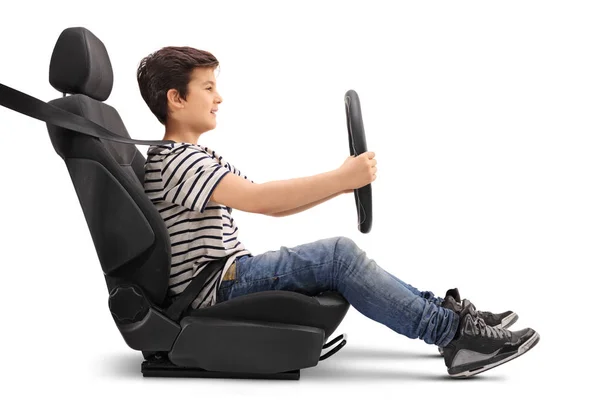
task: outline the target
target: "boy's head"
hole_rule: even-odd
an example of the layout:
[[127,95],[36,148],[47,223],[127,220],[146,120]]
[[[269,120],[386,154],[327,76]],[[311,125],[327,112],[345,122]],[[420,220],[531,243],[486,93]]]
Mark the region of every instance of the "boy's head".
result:
[[172,129],[196,134],[200,134],[216,127],[216,111],[222,100],[216,89],[216,80],[214,72],[219,67],[219,62],[211,53],[189,47],[171,47],[163,48],[147,56],[140,62],[137,72],[138,84],[142,97],[152,112],[163,125]]

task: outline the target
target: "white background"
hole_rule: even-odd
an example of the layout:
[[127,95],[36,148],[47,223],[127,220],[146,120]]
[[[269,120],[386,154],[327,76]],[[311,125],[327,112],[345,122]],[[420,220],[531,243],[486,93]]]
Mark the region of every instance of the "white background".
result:
[[236,2],[198,1],[129,2],[2,2],[0,33],[0,82],[47,101],[60,96],[48,83],[48,69],[53,47],[63,28],[84,25],[105,43],[116,75],[109,103],[118,109],[132,137],[162,140],[163,130],[140,97],[135,74],[140,59],[166,45],[189,45],[212,52],[222,63],[217,85],[224,99],[219,112],[217,129],[200,137],[199,143],[212,147],[256,182],[309,176],[339,167],[348,154],[343,94],[351,88],[359,93],[369,150],[377,152],[378,178],[373,184],[373,230],[365,236],[358,231],[353,195],[344,195],[301,214],[279,219],[234,210],[243,242],[254,254],[338,235],[350,237],[380,265],[410,284],[441,294],[455,286],[480,309],[498,312],[511,308],[521,316],[515,328],[532,327],[542,335],[538,346],[522,357],[469,381],[450,381],[436,347],[403,337],[351,308],[335,335],[347,331],[350,343],[335,356],[301,373],[300,382],[203,379],[144,379],[140,372],[141,354],[128,348],[118,332],[107,306],[108,295],[93,243],[64,163],[53,150],[44,123],[1,108],[2,180],[0,188],[2,276],[1,397],[128,398],[299,398],[364,396],[496,398],[584,393],[596,377],[598,324],[596,271],[600,264],[600,154],[600,9],[593,1],[415,2]]

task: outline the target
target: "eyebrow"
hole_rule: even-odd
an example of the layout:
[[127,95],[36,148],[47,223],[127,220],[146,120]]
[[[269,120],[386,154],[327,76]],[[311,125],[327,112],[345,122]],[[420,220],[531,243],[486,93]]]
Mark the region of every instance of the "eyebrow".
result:
[[209,80],[207,81],[202,83],[202,85],[209,84],[216,85],[216,83],[211,80]]

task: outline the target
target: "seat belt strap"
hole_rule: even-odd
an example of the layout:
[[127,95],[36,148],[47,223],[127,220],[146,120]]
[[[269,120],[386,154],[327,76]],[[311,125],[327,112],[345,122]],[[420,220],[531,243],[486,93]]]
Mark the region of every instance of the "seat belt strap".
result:
[[124,143],[146,145],[163,145],[176,143],[174,141],[166,140],[139,140],[127,138],[119,135],[99,125],[88,119],[55,106],[14,89],[0,83],[0,105],[20,113],[47,123],[97,138]]
[[208,280],[220,272],[224,267],[228,257],[225,257],[220,259],[212,261],[208,265],[204,267],[200,273],[196,275],[183,291],[167,309],[165,313],[170,319],[178,323],[182,314],[198,295]]

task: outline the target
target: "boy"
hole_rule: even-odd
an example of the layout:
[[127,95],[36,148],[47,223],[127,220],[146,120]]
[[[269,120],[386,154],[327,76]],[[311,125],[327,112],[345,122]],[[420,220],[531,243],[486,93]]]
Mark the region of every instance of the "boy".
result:
[[190,307],[205,307],[250,293],[269,290],[289,290],[311,295],[330,290],[337,291],[362,314],[410,338],[418,338],[437,346],[443,352],[449,375],[457,377],[474,375],[518,357],[538,343],[539,335],[531,328],[513,332],[505,329],[516,321],[517,315],[510,311],[499,314],[480,312],[467,300],[461,300],[457,289],[449,289],[443,299],[428,291],[419,291],[382,269],[347,237],[334,237],[290,248],[285,247],[259,255],[252,255],[237,238],[238,228],[232,216],[232,209],[278,217],[305,211],[342,193],[349,193],[374,181],[376,177],[376,161],[374,152],[367,152],[355,157],[348,157],[339,169],[308,177],[256,184],[213,150],[196,143],[200,135],[216,127],[216,114],[222,99],[217,91],[214,72],[219,63],[211,53],[188,47],[166,47],[144,58],[140,63],[137,75],[141,95],[152,112],[165,127],[164,140],[173,140],[175,144],[149,147],[145,170],[145,191],[156,206],[165,222],[171,237],[172,261],[169,288],[170,296],[176,297],[211,260],[227,258],[223,271],[210,278]]

